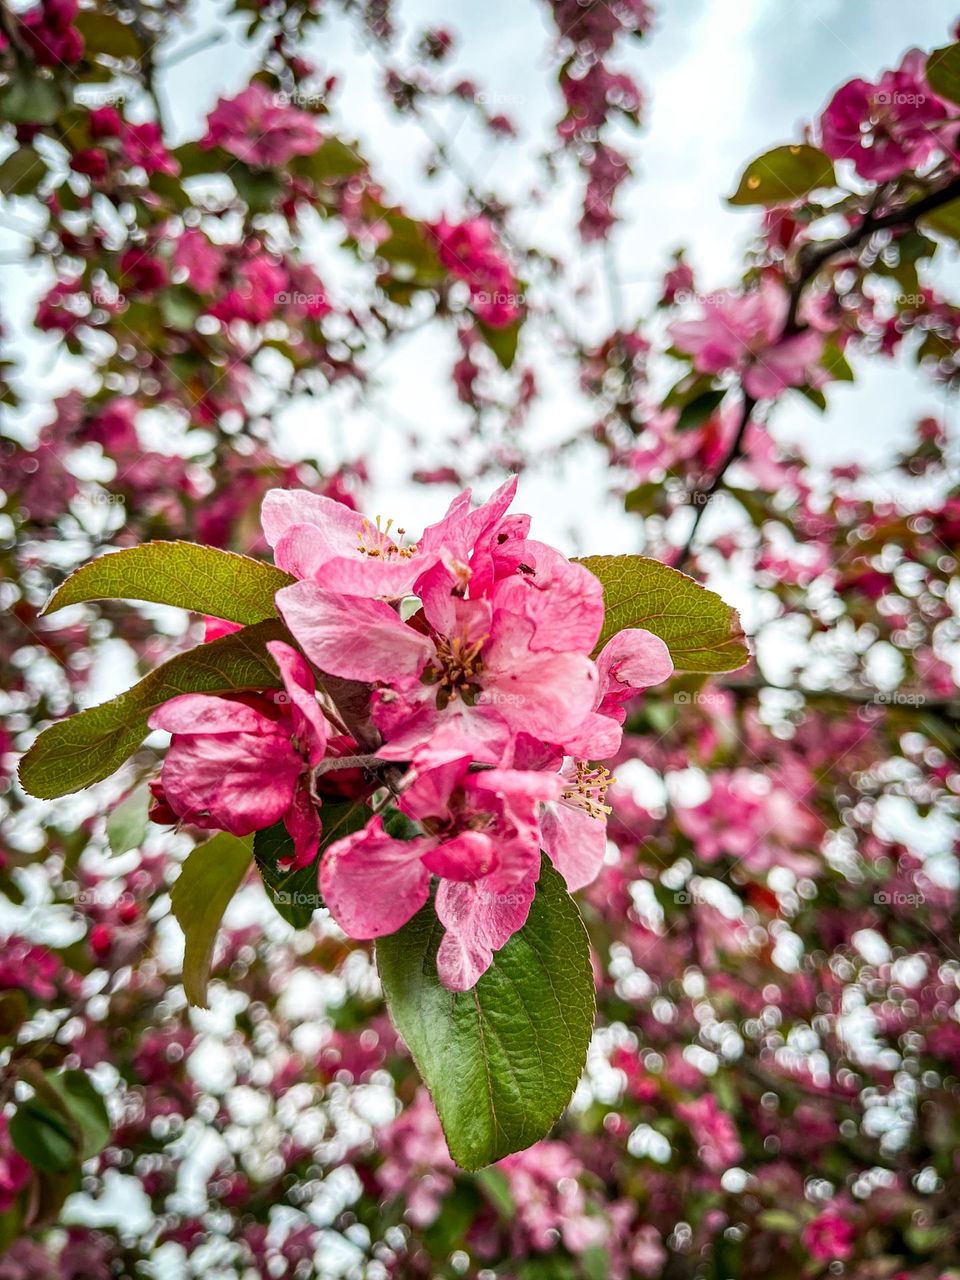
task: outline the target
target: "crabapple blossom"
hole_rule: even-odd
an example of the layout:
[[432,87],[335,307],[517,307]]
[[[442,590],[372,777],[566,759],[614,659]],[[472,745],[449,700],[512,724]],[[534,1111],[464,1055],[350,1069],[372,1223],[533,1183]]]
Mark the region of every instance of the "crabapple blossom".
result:
[[879,183],[896,178],[906,170],[919,168],[946,146],[945,122],[949,116],[947,106],[929,86],[924,73],[927,57],[920,49],[911,49],[905,54],[899,68],[885,72],[876,85],[859,78],[850,81],[838,90],[819,119],[823,150],[834,159],[850,159],[863,179]]
[[809,383],[817,385],[826,378],[825,371],[816,368],[823,346],[822,336],[810,330],[783,336],[789,305],[784,286],[766,277],[757,288],[745,293],[722,292],[706,297],[702,303],[704,314],[700,320],[674,322],[670,327],[671,338],[679,349],[692,355],[696,369],[708,375],[734,370],[741,375],[746,392],[756,399],[774,398],[788,387]]
[[329,730],[315,696],[313,676],[302,656],[282,642],[270,642],[269,649],[281,672],[286,694],[282,701],[258,694],[238,695],[234,698],[189,693],[171,699],[152,713],[149,727],[169,731],[173,736],[162,770],[163,795],[167,804],[182,821],[243,836],[282,819],[295,844],[295,867],[308,863],[315,856],[321,823],[310,793],[310,771],[324,757]]
[[313,116],[297,107],[279,100],[278,95],[262,82],[253,80],[241,93],[230,99],[221,98],[207,120],[207,132],[198,144],[203,148],[220,147],[239,159],[253,166],[267,167],[282,166],[298,155],[310,154],[320,147],[322,139]]

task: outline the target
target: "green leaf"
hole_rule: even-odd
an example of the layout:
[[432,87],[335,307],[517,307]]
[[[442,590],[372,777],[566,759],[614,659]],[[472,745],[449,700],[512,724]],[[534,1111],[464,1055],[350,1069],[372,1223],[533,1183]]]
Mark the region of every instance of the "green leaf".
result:
[[703,425],[710,417],[722,401],[726,393],[725,389],[720,388],[707,391],[699,395],[682,408],[675,428],[680,431],[694,429]]
[[925,74],[928,84],[938,95],[955,104],[960,104],[960,43],[954,43],[931,52],[926,63]]
[[923,227],[945,237],[955,240],[960,240],[960,199],[956,199],[923,216],[920,221]]
[[128,58],[139,59],[142,52],[140,41],[133,27],[122,22],[116,17],[100,12],[90,10],[79,12],[74,21],[84,38],[87,56],[95,54],[103,54],[118,59]]
[[475,1181],[492,1205],[503,1219],[509,1223],[516,1215],[516,1206],[509,1182],[503,1171],[495,1167],[489,1167],[476,1172]]
[[113,809],[106,822],[106,832],[111,852],[117,856],[139,847],[143,841],[147,830],[150,795],[148,786],[144,783],[132,790],[117,807]]
[[148,732],[147,719],[154,708],[177,695],[190,692],[215,693],[280,687],[280,677],[265,648],[267,641],[290,638],[279,619],[256,624],[170,659],[121,696],[49,726],[39,735],[20,762],[19,775],[24,790],[40,799],[53,799],[90,786],[109,776],[136,750]]
[[679,571],[652,559],[631,555],[586,557],[578,560],[603,583],[606,615],[598,650],[616,633],[626,628],[641,628],[652,632],[664,640],[678,669],[691,672],[712,673],[734,670],[744,665],[750,656],[737,612],[713,592]]
[[334,183],[354,176],[365,171],[368,165],[356,147],[338,137],[328,136],[316,151],[293,159],[290,165],[292,171],[319,184]]
[[28,1015],[28,1005],[25,993],[19,989],[10,989],[0,993],[0,1049],[15,1042],[20,1028],[26,1020]]
[[36,1097],[31,1097],[19,1105],[9,1124],[9,1134],[15,1148],[34,1168],[47,1173],[63,1173],[79,1162],[79,1150],[68,1118]]
[[293,842],[282,821],[255,833],[253,847],[254,857],[268,897],[279,914],[295,928],[305,928],[310,922],[316,909],[323,905],[318,886],[319,859],[330,843],[363,828],[371,815],[370,809],[359,802],[324,802],[321,809],[322,833],[317,855],[309,865],[296,870],[279,866],[280,860],[292,859],[294,852]]
[[277,617],[274,593],[295,581],[290,575],[265,562],[220,549],[179,541],[155,541],[99,556],[70,574],[51,596],[42,610],[46,615],[69,605],[100,599],[130,599],[175,606],[246,625]]
[[837,343],[827,342],[824,348],[820,363],[828,372],[833,380],[850,382],[854,381],[853,371]]
[[46,1079],[59,1098],[66,1112],[78,1130],[81,1142],[81,1158],[86,1159],[96,1154],[105,1147],[110,1138],[111,1126],[104,1098],[97,1090],[86,1073],[82,1070],[70,1069],[56,1074],[47,1073]]
[[559,874],[544,858],[535,898],[526,923],[494,957],[491,967],[470,992],[449,992],[439,983],[435,961],[442,931],[431,901],[400,931],[376,942],[377,961],[391,1018],[406,1042],[435,1103],[453,1159],[465,1169],[476,1170],[539,1140],[550,1130],[570,1100],[584,1064],[594,1018],[594,986],[586,933],[577,909]]
[[15,75],[0,91],[0,118],[11,123],[33,123],[47,125],[54,123],[65,105],[60,89],[55,82],[23,70]]
[[500,328],[494,328],[477,319],[476,326],[487,345],[496,357],[501,366],[507,371],[511,368],[515,360],[518,348],[522,319],[518,318],[508,325]]
[[736,192],[727,201],[734,206],[787,204],[798,201],[813,189],[836,186],[836,178],[832,162],[823,152],[807,144],[792,144],[776,148],[755,159],[747,166]]
[[224,832],[192,849],[171,892],[171,906],[185,936],[183,967],[183,986],[189,1002],[194,1006],[207,1007],[206,994],[216,938],[224,912],[241,884],[250,865],[253,851],[251,837],[240,838]]
[[0,194],[7,196],[25,194],[34,191],[47,171],[45,165],[33,147],[24,146],[11,154],[0,166]]

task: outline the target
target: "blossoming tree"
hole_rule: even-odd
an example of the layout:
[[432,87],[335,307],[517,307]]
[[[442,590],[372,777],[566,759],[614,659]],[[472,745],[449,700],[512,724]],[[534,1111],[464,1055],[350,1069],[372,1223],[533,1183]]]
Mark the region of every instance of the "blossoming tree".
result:
[[[4,762],[21,753],[17,782],[5,773],[2,884],[12,922],[0,961],[0,1277],[154,1274],[638,1276],[824,1274],[949,1277],[956,1262],[958,969],[955,870],[958,730],[956,552],[960,536],[956,451],[941,423],[926,417],[882,478],[843,466],[828,475],[775,443],[776,413],[790,395],[823,408],[860,359],[910,358],[945,388],[956,388],[960,314],[935,283],[960,234],[960,45],[909,52],[877,81],[844,84],[807,132],[750,162],[730,200],[763,216],[743,278],[703,296],[682,253],[666,271],[657,316],[626,321],[598,345],[571,340],[555,297],[561,268],[517,235],[510,205],[464,181],[460,210],[428,221],[392,202],[352,139],[331,123],[335,85],[305,60],[318,22],[354,23],[385,63],[384,88],[401,119],[432,137],[436,168],[457,169],[430,106],[453,99],[507,146],[514,124],[444,72],[453,37],[432,29],[405,60],[386,3],[236,5],[258,66],[245,88],[219,101],[194,139],[174,145],[164,113],[164,75],[178,60],[179,6],[49,1],[2,17],[3,195],[40,221],[28,248],[53,274],[33,317],[94,379],[59,399],[34,436],[5,436]],[[411,466],[411,481],[460,488],[442,518],[418,530],[360,513],[366,467],[278,461],[269,424],[290,402],[345,386],[369,394],[369,359],[426,321],[454,334],[456,394],[477,416],[477,465]],[[541,327],[577,372],[594,414],[580,434],[609,462],[610,498],[635,515],[644,555],[568,556],[535,536],[515,474],[533,467],[522,425],[538,389],[527,337]],[[643,94],[608,58],[651,27],[647,5],[549,2],[564,110],[545,164],[586,178],[577,233],[588,243],[611,236],[630,166],[609,140],[614,122],[639,123]],[[366,296],[340,301],[308,258],[312,224],[331,228],[365,279]],[[732,563],[757,597],[752,657],[736,614],[703,580]],[[141,677],[112,701],[85,697],[92,667],[122,647]],[[796,661],[773,677],[766,656],[793,635]],[[148,415],[160,414],[166,447],[149,446]],[[168,606],[194,617],[186,634],[170,624]],[[507,460],[490,415],[512,433]]]

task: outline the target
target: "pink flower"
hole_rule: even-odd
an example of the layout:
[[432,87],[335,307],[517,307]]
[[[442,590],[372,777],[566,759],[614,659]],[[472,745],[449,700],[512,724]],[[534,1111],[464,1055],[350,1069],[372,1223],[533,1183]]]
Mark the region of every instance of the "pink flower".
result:
[[634,628],[621,631],[611,638],[597,657],[598,685],[596,706],[582,724],[576,738],[566,744],[569,754],[595,759],[603,759],[615,755],[621,745],[623,724],[626,717],[626,704],[640,692],[670,678],[675,668],[668,647],[661,638],[643,629]]
[[693,355],[696,370],[707,375],[733,370],[741,375],[747,393],[756,399],[774,398],[788,387],[822,380],[825,374],[815,367],[822,351],[823,339],[819,334],[807,330],[786,338],[781,338],[788,313],[788,299],[784,287],[766,278],[756,290],[742,294],[723,292],[707,297],[703,303],[705,314],[701,320],[674,323],[669,330],[673,342],[680,350]]
[[25,1158],[14,1149],[8,1133],[8,1125],[6,1117],[0,1114],[0,1212],[5,1212],[11,1208],[19,1193],[29,1181],[31,1176],[31,1167]]
[[453,1189],[456,1167],[450,1157],[437,1114],[427,1090],[420,1087],[410,1105],[378,1134],[378,1147],[384,1158],[376,1171],[377,1180],[386,1196],[393,1198],[403,1196],[408,1220],[417,1228],[429,1227],[439,1215],[445,1196]]
[[529,1247],[540,1252],[553,1252],[559,1235],[568,1251],[575,1254],[600,1246],[605,1240],[609,1228],[606,1216],[587,1213],[587,1198],[580,1179],[584,1172],[584,1166],[565,1144],[557,1141],[542,1141],[527,1149],[508,1156],[495,1166],[506,1177],[516,1209],[516,1226],[529,1241]]
[[174,267],[187,273],[187,280],[198,293],[212,293],[216,288],[225,258],[223,249],[211,243],[203,232],[196,228],[186,228],[175,245],[172,258]]
[[697,1099],[677,1104],[676,1114],[688,1125],[699,1148],[700,1157],[706,1169],[715,1174],[719,1174],[736,1165],[744,1154],[733,1121],[727,1113],[721,1110],[714,1095],[709,1093]]
[[249,165],[263,167],[283,167],[296,155],[311,154],[319,148],[323,140],[312,115],[283,101],[261,81],[254,81],[233,99],[220,99],[207,121],[207,132],[199,143],[201,148],[221,147]]
[[805,1226],[802,1238],[805,1247],[813,1259],[824,1262],[847,1259],[853,1254],[856,1240],[856,1230],[854,1224],[835,1211],[828,1209],[820,1214]]
[[432,227],[440,263],[469,286],[472,309],[482,322],[495,329],[507,327],[520,317],[523,309],[519,286],[510,268],[495,243],[492,226],[486,219],[477,217],[458,224],[442,219]]
[[363,830],[332,844],[323,857],[319,886],[331,913],[348,935],[359,938],[381,937],[399,929],[426,903],[432,874],[442,878],[436,896],[436,913],[446,929],[436,960],[442,984],[453,990],[469,990],[490,965],[494,953],[525,923],[540,867],[537,807],[560,788],[555,774],[509,770],[486,770],[470,774],[470,756],[435,761],[414,773],[399,802],[403,812],[416,819],[426,834],[404,840],[391,837],[376,818]]
[[301,655],[281,642],[270,642],[267,647],[280,669],[285,695],[238,694],[231,697],[184,693],[153,711],[148,725],[174,735],[161,771],[165,799],[178,817],[196,826],[227,831],[240,836],[272,825],[282,819],[295,845],[295,867],[308,864],[316,854],[320,832],[319,818],[310,793],[309,772],[325,755],[328,728],[316,699],[313,677]]
[[442,520],[427,528],[418,542],[413,542],[402,528],[393,529],[393,521],[371,523],[367,517],[328,497],[301,490],[274,489],[265,494],[261,514],[264,536],[273,550],[276,565],[299,578],[311,580],[329,589],[351,595],[398,599],[410,594],[418,577],[441,560],[464,579],[469,576],[472,560],[486,551],[516,491],[517,477],[511,477],[482,506],[471,510],[469,489],[457,497]]
[[928,86],[925,76],[926,54],[914,48],[905,55],[899,69],[885,73],[876,85],[857,78],[839,88],[820,118],[822,149],[834,159],[850,159],[861,176],[872,182],[883,182],[896,178],[906,170],[920,167],[937,152],[943,150],[943,141],[936,128],[947,118],[947,107]]
[[140,166],[149,174],[164,174],[175,177],[180,171],[180,165],[170,154],[164,144],[160,127],[155,122],[147,122],[140,124],[126,124],[122,137],[122,148],[125,160],[130,164]]
[[[470,752],[475,760],[493,764],[508,763],[513,735],[522,731],[547,741],[574,734],[596,702],[597,667],[581,652],[557,652],[563,641],[563,618],[543,616],[538,622],[497,606],[497,599],[462,599],[453,580],[440,565],[418,586],[423,609],[407,623],[386,603],[338,594],[304,581],[277,592],[277,607],[306,654],[325,673],[378,685],[373,716],[387,743],[379,752],[387,759],[409,759],[418,745],[429,740],[436,750]],[[548,663],[539,651],[550,650]]]
[[262,324],[271,319],[277,311],[288,285],[288,276],[283,266],[266,255],[260,255],[243,262],[236,269],[234,287],[228,290],[210,309],[211,314],[226,324],[239,320],[252,325]]

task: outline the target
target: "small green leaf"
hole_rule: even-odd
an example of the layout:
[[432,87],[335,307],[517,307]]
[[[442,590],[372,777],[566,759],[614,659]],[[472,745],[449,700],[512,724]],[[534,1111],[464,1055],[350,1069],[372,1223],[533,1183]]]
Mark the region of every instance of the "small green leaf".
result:
[[954,43],[933,51],[928,57],[925,70],[926,79],[930,87],[941,97],[955,104],[960,104],[960,43]]
[[110,814],[106,823],[106,832],[111,852],[117,856],[139,847],[142,843],[147,830],[150,795],[148,786],[144,783],[132,790]]
[[495,1167],[489,1167],[476,1172],[475,1181],[492,1205],[507,1223],[514,1218],[516,1213],[516,1206],[509,1182],[503,1171]]
[[737,612],[716,594],[681,572],[657,561],[639,556],[589,556],[578,560],[603,583],[606,615],[598,650],[616,633],[626,628],[643,628],[659,636],[667,645],[677,669],[690,672],[713,673],[734,670],[744,665],[750,656]]
[[193,1006],[207,1007],[206,993],[212,962],[214,945],[224,912],[244,879],[252,858],[252,837],[239,838],[223,831],[192,849],[171,892],[172,910],[184,933],[183,987],[189,1001]]
[[116,17],[100,12],[90,10],[80,12],[75,19],[75,24],[84,37],[87,55],[102,54],[119,59],[127,57],[139,60],[142,52],[140,41],[132,26],[122,22]]
[[279,866],[280,859],[292,859],[294,852],[293,842],[282,821],[255,833],[253,849],[254,857],[268,897],[280,915],[296,928],[306,928],[316,909],[323,905],[318,886],[319,861],[329,844],[361,829],[372,814],[370,809],[361,803],[324,801],[321,809],[322,831],[317,857],[307,866],[294,870]]
[[701,426],[708,420],[724,398],[726,391],[721,388],[704,392],[682,407],[675,429],[681,431],[694,429]]
[[436,956],[442,931],[431,900],[402,930],[377,942],[376,955],[389,1011],[434,1099],[453,1159],[465,1169],[476,1170],[539,1140],[549,1131],[567,1105],[583,1068],[594,1019],[594,987],[587,938],[579,913],[560,876],[544,858],[537,890],[526,924],[495,954],[492,965],[470,992],[450,992],[441,985],[436,971]]
[[928,213],[921,218],[921,224],[924,228],[947,238],[960,241],[960,199],[956,199]]
[[11,123],[33,123],[47,125],[55,123],[65,104],[60,89],[53,80],[42,78],[24,69],[16,74],[0,91],[0,118]]
[[0,1049],[15,1042],[20,1028],[26,1020],[28,1015],[28,1005],[25,993],[18,989],[9,989],[0,993]]
[[69,1069],[56,1074],[47,1073],[46,1078],[51,1087],[55,1090],[66,1112],[78,1130],[81,1140],[81,1158],[87,1159],[102,1150],[109,1140],[111,1131],[110,1121],[104,1098],[96,1089],[85,1072],[77,1069]]
[[32,147],[24,146],[11,154],[0,166],[0,192],[3,196],[20,195],[34,191],[47,171],[44,162]]
[[487,345],[496,357],[501,366],[507,371],[511,368],[515,360],[518,348],[522,320],[519,317],[507,326],[496,328],[490,326],[477,319],[477,328]]
[[829,341],[824,348],[820,363],[824,369],[828,372],[833,380],[850,382],[854,381],[854,374],[852,369],[838,345]]
[[100,556],[72,572],[50,597],[42,612],[49,614],[66,606],[98,599],[132,599],[174,606],[247,625],[277,617],[274,593],[295,581],[290,575],[265,562],[220,549],[179,541],[155,541]]
[[191,692],[215,693],[280,687],[280,677],[265,648],[267,641],[290,638],[279,619],[253,625],[179,655],[160,666],[124,694],[51,725],[40,734],[20,762],[19,777],[26,792],[40,799],[53,799],[87,787],[109,776],[136,750],[148,732],[147,719],[154,708],[180,694]]
[[31,1097],[19,1105],[9,1124],[9,1134],[15,1149],[35,1168],[46,1173],[63,1173],[79,1162],[79,1150],[68,1118],[36,1097]]
[[789,204],[800,200],[813,189],[836,186],[836,178],[832,162],[823,152],[807,144],[792,144],[775,148],[752,161],[744,172],[737,190],[727,202],[736,206]]

